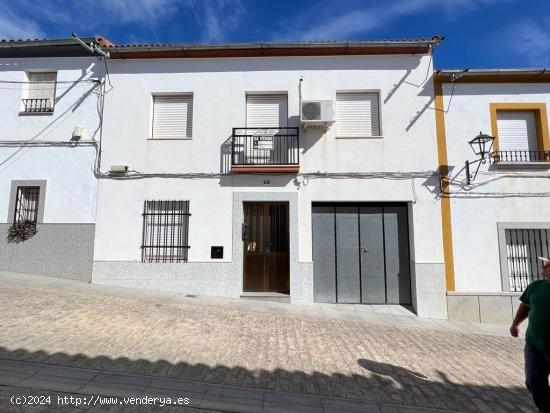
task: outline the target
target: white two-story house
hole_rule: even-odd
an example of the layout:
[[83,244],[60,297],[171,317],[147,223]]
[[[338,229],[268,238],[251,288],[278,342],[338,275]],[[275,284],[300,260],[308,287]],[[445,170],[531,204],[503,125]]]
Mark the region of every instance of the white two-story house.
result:
[[107,62],[111,87],[105,98],[92,281],[99,283],[228,297],[253,296],[289,297],[293,303],[389,303],[412,305],[420,316],[446,317],[445,281],[432,66],[432,52],[440,38],[397,41],[317,42],[273,44],[183,45],[121,45],[107,48],[111,57]]
[[[550,138],[548,130],[548,107],[550,103],[550,75],[546,69],[437,70],[435,77],[437,129],[443,192],[442,196],[443,228],[448,296],[448,315],[450,319],[496,323],[509,323],[519,303],[519,295],[531,281],[542,278],[541,264],[537,256],[550,256]],[[480,148],[479,133],[486,142]]]
[[[0,41],[0,271],[40,274],[91,281],[95,223],[97,181],[94,172],[101,129],[102,104],[104,95],[104,62],[100,61],[73,39]],[[107,44],[100,36],[83,39],[86,43]],[[33,231],[21,238],[20,230],[26,226]]]

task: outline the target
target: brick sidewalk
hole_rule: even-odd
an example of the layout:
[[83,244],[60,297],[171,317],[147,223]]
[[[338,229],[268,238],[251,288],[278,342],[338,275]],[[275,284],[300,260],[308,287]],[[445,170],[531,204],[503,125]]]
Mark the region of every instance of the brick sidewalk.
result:
[[400,403],[411,406],[444,408],[453,410],[494,412],[499,411],[533,411],[532,403],[523,383],[522,342],[511,338],[461,334],[452,332],[371,324],[367,322],[323,319],[213,307],[111,296],[101,296],[54,288],[38,287],[28,283],[20,285],[6,284],[0,291],[0,358],[31,361],[96,369],[278,390],[375,401],[382,403]]

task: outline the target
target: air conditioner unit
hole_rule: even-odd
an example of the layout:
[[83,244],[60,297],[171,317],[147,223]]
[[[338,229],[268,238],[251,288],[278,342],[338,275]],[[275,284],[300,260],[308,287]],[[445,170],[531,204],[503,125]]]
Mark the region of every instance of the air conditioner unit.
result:
[[305,100],[301,102],[300,115],[300,120],[302,124],[309,126],[326,126],[326,124],[334,122],[334,108],[332,100]]

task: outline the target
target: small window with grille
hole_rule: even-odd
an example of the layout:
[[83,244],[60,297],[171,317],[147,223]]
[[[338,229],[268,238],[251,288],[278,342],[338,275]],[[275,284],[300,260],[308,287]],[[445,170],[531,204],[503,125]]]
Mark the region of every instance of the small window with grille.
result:
[[142,262],[156,263],[165,262],[187,262],[189,245],[188,246],[189,212],[189,201],[172,201],[155,200],[144,202],[143,222],[142,257]]
[[28,82],[25,95],[22,100],[23,104],[23,112],[28,113],[44,113],[53,112],[56,88],[57,72],[28,72],[27,75]]
[[534,280],[543,278],[541,264],[537,257],[542,256],[547,258],[550,254],[549,246],[550,240],[550,229],[538,228],[515,228],[504,230],[506,245],[506,260],[510,291],[519,292],[524,291],[528,284]]
[[17,188],[14,219],[14,222],[30,221],[36,223],[38,220],[40,186],[19,186]]

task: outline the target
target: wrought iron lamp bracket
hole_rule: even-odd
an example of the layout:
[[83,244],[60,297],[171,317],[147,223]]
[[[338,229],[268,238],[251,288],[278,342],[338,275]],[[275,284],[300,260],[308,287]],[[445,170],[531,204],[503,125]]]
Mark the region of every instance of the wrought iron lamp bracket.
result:
[[[485,164],[487,161],[487,157],[485,154],[482,158],[472,161],[466,161],[465,164],[466,178],[466,182],[469,186],[470,185],[472,180],[475,180],[479,171],[481,164]],[[476,168],[474,173],[472,175],[470,172],[470,166],[477,164],[477,168]]]

